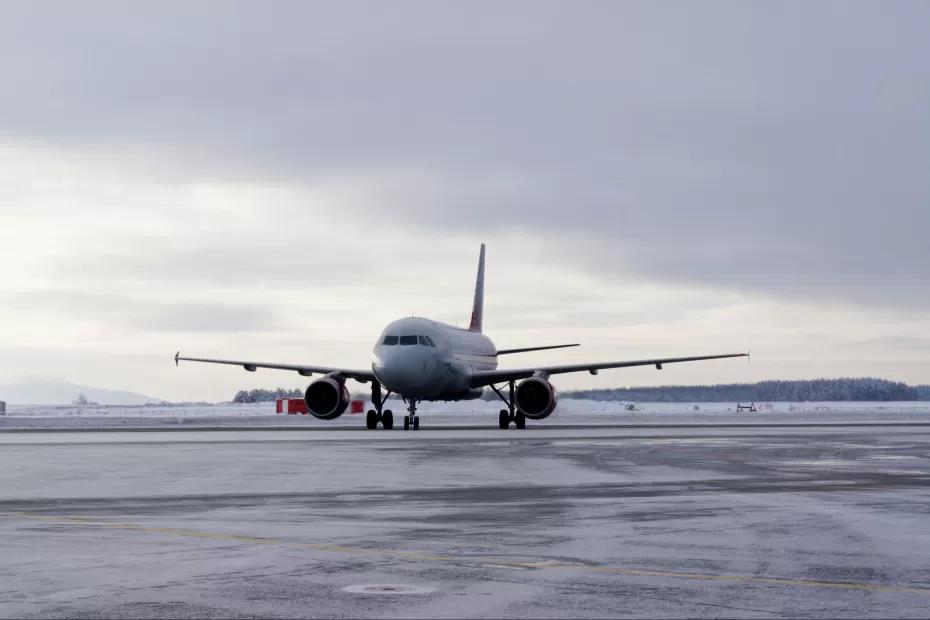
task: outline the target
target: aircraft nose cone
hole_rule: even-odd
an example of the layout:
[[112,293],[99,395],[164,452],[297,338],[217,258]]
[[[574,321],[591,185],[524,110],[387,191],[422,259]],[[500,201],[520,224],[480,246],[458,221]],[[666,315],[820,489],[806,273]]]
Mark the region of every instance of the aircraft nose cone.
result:
[[376,358],[374,368],[379,379],[384,386],[397,393],[404,395],[417,395],[428,384],[435,367],[435,359],[426,352],[415,350],[407,351],[393,351],[389,353],[383,353]]

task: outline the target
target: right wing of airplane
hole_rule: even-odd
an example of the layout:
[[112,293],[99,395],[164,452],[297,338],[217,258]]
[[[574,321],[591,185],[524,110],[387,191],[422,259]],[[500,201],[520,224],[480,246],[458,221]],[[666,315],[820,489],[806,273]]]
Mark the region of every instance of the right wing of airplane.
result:
[[179,351],[174,358],[176,365],[181,361],[185,361],[242,366],[246,371],[254,372],[259,368],[294,371],[303,376],[310,376],[314,374],[321,374],[326,375],[335,374],[364,383],[375,379],[374,374],[371,370],[361,370],[319,366],[314,366],[231,360],[181,357]]
[[541,366],[530,368],[484,371],[476,371],[472,376],[471,387],[476,388],[504,382],[528,378],[534,376],[542,376],[547,377],[551,375],[585,371],[596,375],[598,370],[616,368],[654,365],[657,369],[661,369],[664,364],[748,356],[748,353],[731,353],[714,355],[672,358],[662,358],[642,360],[606,362],[583,364],[548,366]]

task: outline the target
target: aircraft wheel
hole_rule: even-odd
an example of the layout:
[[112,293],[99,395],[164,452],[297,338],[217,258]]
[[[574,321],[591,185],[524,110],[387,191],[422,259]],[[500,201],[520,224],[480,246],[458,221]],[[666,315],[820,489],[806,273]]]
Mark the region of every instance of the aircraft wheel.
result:
[[393,416],[392,411],[388,410],[383,412],[382,419],[382,425],[385,430],[391,430],[393,427]]
[[525,429],[526,425],[526,419],[523,413],[518,411],[515,415],[515,424],[517,429]]
[[418,430],[419,426],[419,418],[418,416],[414,416],[413,423],[413,428],[414,430]]
[[501,409],[499,416],[499,425],[500,429],[504,430],[508,428],[510,421],[509,414],[510,413],[506,410]]
[[377,413],[373,410],[368,410],[366,418],[366,427],[370,430],[376,429],[378,421],[377,417]]
[[404,419],[404,429],[405,431],[409,430],[410,425],[410,421],[408,416],[405,416]]

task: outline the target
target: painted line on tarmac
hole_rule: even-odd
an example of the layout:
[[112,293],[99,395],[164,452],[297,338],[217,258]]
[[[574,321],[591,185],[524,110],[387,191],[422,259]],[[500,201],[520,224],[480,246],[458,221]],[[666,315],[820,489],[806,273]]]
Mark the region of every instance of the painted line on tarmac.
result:
[[[136,523],[100,521],[85,517],[61,515],[40,515],[18,512],[0,512],[1,517],[104,528],[118,530],[229,542],[281,546],[297,550],[310,550],[358,556],[390,558],[409,561],[432,561],[475,566],[473,559],[466,556],[327,544],[305,543],[280,539],[179,528],[144,526]],[[592,565],[572,562],[548,561],[519,562],[515,561],[495,561],[476,564],[481,567],[513,570],[567,568],[583,570],[600,574],[640,577],[652,577],[789,586],[899,593],[910,593],[930,595],[930,588],[888,585],[860,582],[848,582],[757,576],[684,572]]]
[[882,592],[897,592],[930,594],[930,588],[924,588],[865,583],[845,582],[758,576],[696,573],[668,571],[615,567],[589,567],[590,571],[598,573],[648,577],[664,577],[729,582],[758,583],[756,584],[797,586],[855,590],[864,590]]
[[17,512],[2,512],[0,516],[40,521],[127,531],[212,540],[283,546],[293,549],[313,550],[363,556],[373,556],[412,560],[441,561],[456,561],[462,559],[457,556],[443,555],[418,552],[410,552],[399,550],[353,547],[331,544],[303,543],[280,539],[179,528],[146,526],[134,523],[101,521],[86,517],[58,515],[39,515]]

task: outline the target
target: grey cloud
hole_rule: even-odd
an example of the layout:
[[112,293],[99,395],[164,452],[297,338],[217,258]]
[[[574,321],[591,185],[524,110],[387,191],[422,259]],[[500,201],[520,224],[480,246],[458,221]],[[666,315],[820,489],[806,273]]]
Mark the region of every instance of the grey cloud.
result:
[[[298,290],[323,286],[328,288],[357,286],[357,282],[346,274],[365,272],[366,278],[375,278],[386,275],[387,265],[380,266],[348,252],[338,256],[327,255],[314,249],[310,240],[305,247],[290,240],[279,242],[272,236],[260,244],[239,245],[239,241],[225,245],[219,242],[195,243],[188,247],[160,247],[158,251],[139,255],[127,250],[115,255],[112,251],[86,252],[83,256],[49,266],[48,271],[50,275],[55,272],[74,275],[90,272],[96,276],[126,281],[153,280],[160,284],[197,283],[217,288],[234,287],[256,291],[266,288],[286,289],[289,285]],[[334,269],[334,258],[339,268]]]
[[138,299],[126,295],[67,290],[8,291],[5,301],[6,308],[34,316],[41,316],[45,313],[52,313],[59,321],[62,317],[97,322],[112,322],[144,331],[213,332],[233,332],[270,331],[284,327],[271,308],[247,305],[241,302],[231,302],[227,304],[164,300]]
[[930,356],[930,337],[914,336],[910,337],[894,336],[887,336],[874,338],[853,340],[843,344],[847,348],[871,355],[876,351],[883,352],[893,351],[897,354],[915,354],[923,356]]
[[0,11],[0,67],[16,86],[16,96],[0,98],[0,134],[107,148],[149,148],[193,177],[233,176],[308,182],[332,174],[365,178],[394,171],[415,172],[394,185],[376,188],[371,204],[356,213],[365,222],[382,216],[436,229],[485,230],[491,226],[548,236],[560,258],[600,272],[636,272],[649,278],[795,297],[920,306],[930,302],[930,243],[930,139],[929,4],[896,2],[634,4],[630,3],[297,3],[139,4],[85,2],[78,5],[5,4]]
[[[431,295],[462,294],[463,304],[469,303],[472,273],[463,281],[450,281],[442,276],[442,268],[432,263],[430,252],[420,251],[400,257],[396,242],[361,238],[356,231],[323,231],[323,235],[342,240],[334,245],[317,238],[313,221],[307,223],[308,235],[285,233],[263,237],[258,241],[243,238],[241,233],[224,244],[221,240],[188,239],[185,244],[153,242],[144,253],[134,253],[131,247],[117,251],[106,247],[85,250],[78,256],[63,257],[43,267],[41,273],[46,278],[65,278],[94,288],[144,282],[156,290],[169,291],[183,301],[191,291],[229,297],[229,303],[238,308],[240,303],[280,303],[289,298],[292,305],[302,300],[311,306],[314,317],[322,318],[330,314],[345,314],[346,310],[330,310],[312,305],[313,297],[331,297],[338,292],[353,299],[376,299],[390,293],[416,299],[422,294],[424,283],[428,283]],[[265,315],[255,315],[249,304],[244,311],[247,324],[266,319],[273,324],[271,310],[261,310]],[[361,243],[370,246],[362,252],[358,247]]]

